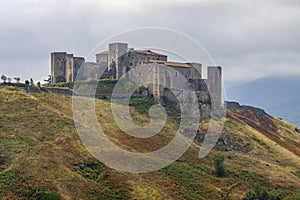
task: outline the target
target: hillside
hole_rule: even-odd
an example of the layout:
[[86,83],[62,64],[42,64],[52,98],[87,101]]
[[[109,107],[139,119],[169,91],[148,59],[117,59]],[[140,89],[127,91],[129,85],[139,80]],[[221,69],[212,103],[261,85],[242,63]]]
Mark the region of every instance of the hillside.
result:
[[[156,172],[141,174],[122,173],[109,168],[93,158],[81,143],[74,127],[71,96],[51,93],[27,93],[21,88],[0,86],[0,199],[177,199],[242,199],[245,194],[253,190],[259,193],[267,192],[271,198],[283,199],[287,196],[300,194],[300,134],[296,132],[294,126],[278,119],[273,118],[260,109],[242,106],[229,110],[228,115],[222,135],[213,152],[203,159],[198,159],[198,154],[205,131],[209,124],[207,119],[202,119],[196,140],[187,152],[178,160],[169,166]],[[109,101],[97,99],[96,103],[97,117],[105,132],[112,141],[123,148],[133,151],[148,152],[158,149],[166,144],[172,139],[177,127],[178,120],[176,115],[169,116],[166,126],[161,133],[149,139],[136,139],[125,134],[114,124]],[[147,116],[147,109],[153,102],[143,99],[135,99],[132,103],[131,114],[138,124],[146,124],[150,121]],[[217,153],[224,155],[226,173],[224,177],[217,177],[214,168],[214,156]]]

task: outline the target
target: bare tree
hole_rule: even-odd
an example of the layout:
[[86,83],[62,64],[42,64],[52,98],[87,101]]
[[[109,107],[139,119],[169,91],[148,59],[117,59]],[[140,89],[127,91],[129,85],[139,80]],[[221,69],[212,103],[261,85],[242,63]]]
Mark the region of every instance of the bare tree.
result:
[[46,82],[48,83],[46,84],[51,84],[51,75],[48,75],[48,78],[43,80],[45,81]]
[[17,83],[19,83],[21,79],[19,78],[21,77],[15,77],[14,80],[16,80]]
[[32,78],[30,80],[30,85],[33,86],[34,86],[34,82]]
[[1,78],[2,81],[3,79],[3,83],[6,83],[7,77],[4,75],[2,75]]

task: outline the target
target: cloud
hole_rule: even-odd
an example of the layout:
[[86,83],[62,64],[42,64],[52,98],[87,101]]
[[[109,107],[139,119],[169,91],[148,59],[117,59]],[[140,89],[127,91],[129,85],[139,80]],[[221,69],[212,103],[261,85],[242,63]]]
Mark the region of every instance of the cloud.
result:
[[251,79],[263,76],[270,76],[276,74],[300,74],[298,63],[300,63],[300,36],[300,29],[298,25],[300,21],[300,2],[289,0],[283,1],[277,0],[249,1],[227,0],[127,0],[54,0],[50,1],[34,0],[13,0],[2,2],[0,9],[0,23],[1,27],[0,38],[0,73],[7,74],[24,74],[24,78],[31,78],[28,71],[33,72],[35,80],[48,76],[50,65],[49,61],[50,51],[67,51],[83,57],[100,42],[119,32],[139,27],[149,26],[169,28],[182,32],[194,38],[205,47],[214,59],[216,63],[224,67],[224,75],[226,80],[236,80]]

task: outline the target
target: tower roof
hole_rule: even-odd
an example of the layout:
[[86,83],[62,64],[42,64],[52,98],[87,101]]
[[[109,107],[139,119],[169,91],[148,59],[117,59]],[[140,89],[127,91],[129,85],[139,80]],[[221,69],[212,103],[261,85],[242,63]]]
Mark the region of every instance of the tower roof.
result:
[[191,68],[191,66],[185,63],[177,62],[166,61],[156,60],[149,60],[149,62],[153,63],[162,64],[173,67],[180,67]]
[[136,50],[133,49],[129,51],[131,52],[139,54],[151,55],[156,56],[167,56],[167,55],[162,54],[155,52],[154,52],[150,50]]

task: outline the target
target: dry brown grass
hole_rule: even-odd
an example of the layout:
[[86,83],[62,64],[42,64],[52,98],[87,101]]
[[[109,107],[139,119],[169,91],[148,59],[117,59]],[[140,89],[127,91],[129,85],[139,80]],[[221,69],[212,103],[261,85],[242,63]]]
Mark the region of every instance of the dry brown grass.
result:
[[[95,160],[82,144],[74,127],[71,104],[72,100],[70,96],[48,93],[29,94],[18,88],[10,87],[0,87],[0,155],[7,157],[4,163],[0,163],[2,168],[0,172],[5,177],[5,184],[1,185],[0,180],[0,198],[5,199],[22,199],[24,194],[28,189],[28,185],[42,186],[51,191],[57,192],[62,199],[215,199],[220,199],[234,184],[238,184],[229,195],[229,199],[240,199],[248,190],[257,186],[272,190],[276,188],[280,188],[288,193],[300,192],[300,178],[296,175],[300,167],[300,158],[295,152],[299,151],[300,136],[293,131],[294,127],[284,122],[276,120],[274,122],[278,129],[278,138],[282,143],[251,127],[231,119],[226,125],[223,134],[234,134],[248,141],[252,151],[245,153],[237,151],[222,152],[225,156],[226,176],[222,178],[217,177],[214,172],[212,154],[203,159],[198,159],[199,143],[194,143],[189,149],[178,161],[167,167],[155,172],[144,174],[136,174],[122,173],[105,167],[95,170],[90,168],[83,172],[76,166],[85,162],[94,162]],[[108,100],[96,100],[96,107],[98,119],[108,136],[118,145],[132,151],[147,152],[158,149],[169,142],[177,129],[176,118],[170,117],[162,133],[149,139],[139,139],[130,137],[121,131],[113,121]],[[147,116],[137,112],[132,107],[132,115],[138,123],[145,124],[149,122]],[[92,173],[96,173],[96,178],[86,178]],[[8,176],[9,169],[13,171],[15,175]],[[205,129],[204,124],[199,127]]]

